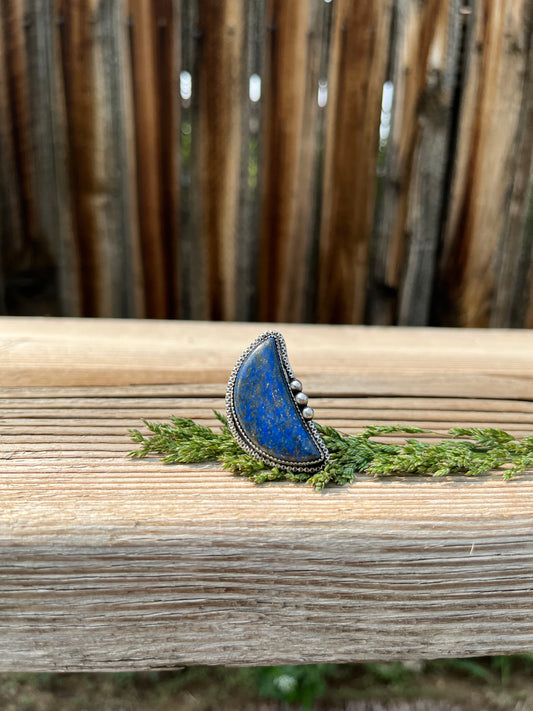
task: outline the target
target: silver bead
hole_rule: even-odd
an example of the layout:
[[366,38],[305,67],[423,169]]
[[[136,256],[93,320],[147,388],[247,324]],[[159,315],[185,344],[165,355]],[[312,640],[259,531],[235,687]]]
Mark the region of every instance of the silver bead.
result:
[[303,407],[307,405],[308,401],[308,397],[305,393],[301,392],[298,392],[295,397],[297,404]]
[[290,386],[292,391],[296,393],[296,392],[300,392],[302,389],[302,384],[299,380],[295,379],[291,381]]
[[310,407],[305,407],[302,411],[302,415],[306,420],[310,420],[313,418],[314,414],[314,410]]

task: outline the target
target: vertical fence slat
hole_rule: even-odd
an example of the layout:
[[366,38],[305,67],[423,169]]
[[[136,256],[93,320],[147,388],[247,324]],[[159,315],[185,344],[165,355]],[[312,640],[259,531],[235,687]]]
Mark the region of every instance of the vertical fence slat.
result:
[[312,190],[310,203],[301,205],[302,213],[307,209],[311,235],[311,241],[308,257],[308,266],[304,288],[304,306],[302,310],[302,321],[312,323],[317,319],[318,290],[318,266],[321,224],[322,216],[322,199],[324,167],[326,123],[329,87],[328,82],[333,11],[333,3],[317,0],[316,19],[317,46],[313,48],[315,52],[313,59],[316,63],[316,70],[318,74],[318,92],[315,81],[315,100],[319,107],[314,128],[314,139],[315,143],[313,161],[311,168]]
[[64,316],[81,316],[80,291],[80,270],[73,226],[68,171],[68,154],[65,106],[59,59],[59,49],[57,41],[57,20],[51,0],[36,0],[26,4],[26,38],[28,62],[28,75],[32,120],[33,162],[35,170],[35,183],[38,212],[38,230],[40,238],[53,256],[57,275],[59,311]]
[[137,195],[138,215],[141,238],[141,249],[145,286],[146,316],[158,318],[168,316],[168,276],[165,266],[162,213],[162,192],[160,176],[161,156],[160,125],[161,105],[158,93],[157,70],[157,18],[150,0],[130,0],[129,6],[131,21],[131,50],[134,96],[137,171]]
[[[403,65],[402,72],[404,76],[409,72],[408,81],[414,78],[414,86],[405,92],[414,102],[402,117],[399,143],[413,141],[412,167],[408,166],[409,155],[403,155],[405,174],[400,173],[407,183],[407,204],[397,203],[387,275],[390,280],[387,285],[396,288],[400,287],[397,322],[401,325],[428,325],[430,315],[443,209],[446,198],[446,178],[457,70],[461,45],[461,28],[460,1],[447,3],[427,4],[428,13],[418,28],[419,37],[430,38],[425,65],[419,53],[412,66]],[[390,208],[384,195],[382,216]],[[393,113],[391,130],[395,133],[395,117]],[[409,42],[409,31],[401,39]],[[408,46],[401,48],[407,53],[412,49]],[[414,124],[408,128],[409,118]],[[425,46],[419,48],[424,55]],[[419,75],[417,69],[422,69],[423,74]]]
[[35,188],[35,166],[31,130],[32,122],[25,37],[24,4],[13,0],[1,0],[0,8],[3,18],[2,22],[4,62],[3,73],[4,84],[2,117],[6,124],[3,132],[6,143],[6,167],[11,172],[4,177],[9,184],[5,200],[8,207],[8,229],[13,229],[12,233],[6,231],[3,253],[4,285],[4,297],[9,313],[20,315],[28,313],[57,313],[56,288],[53,258],[39,233],[38,212]]
[[514,27],[513,35],[519,34],[523,42],[515,44],[524,74],[516,76],[516,64],[513,72],[517,90],[521,96],[521,106],[516,125],[516,133],[513,140],[512,149],[516,163],[509,178],[510,194],[505,210],[505,222],[501,237],[498,258],[495,294],[491,312],[490,325],[494,327],[523,327],[529,302],[533,303],[530,293],[533,282],[528,282],[528,273],[532,264],[533,226],[531,219],[533,207],[533,3],[524,6],[524,15],[517,14],[515,20],[529,27],[529,32],[523,33],[520,27]]
[[9,278],[9,272],[12,267],[10,257],[12,251],[22,243],[22,225],[18,182],[14,178],[16,174],[14,157],[13,153],[15,145],[11,121],[8,76],[6,38],[6,30],[7,17],[2,3],[0,15],[0,161],[0,314],[9,313],[6,301],[6,282]]
[[120,206],[123,228],[124,263],[123,272],[126,282],[123,306],[125,310],[124,316],[132,315],[137,318],[142,318],[147,316],[145,293],[146,289],[144,268],[142,258],[141,239],[137,195],[137,174],[134,91],[133,86],[133,74],[131,62],[131,23],[127,3],[120,2],[119,25],[117,29],[117,74],[116,79],[121,96],[119,100],[121,109],[118,115],[124,118],[115,125],[115,138],[119,143],[123,160],[119,170],[122,177]]
[[4,19],[3,26],[8,98],[8,118],[14,149],[12,153],[15,172],[13,178],[17,180],[18,184],[23,233],[17,246],[20,250],[19,255],[23,260],[31,258],[26,250],[31,249],[31,243],[36,234],[37,214],[35,196],[31,130],[31,117],[29,99],[29,88],[27,78],[28,71],[25,47],[24,4],[15,0],[0,0]]
[[140,235],[140,252],[142,261],[146,315],[150,317],[169,317],[181,315],[179,267],[179,151],[180,145],[179,122],[180,17],[177,0],[129,0],[132,80],[137,184],[136,204]]
[[243,0],[208,0],[199,4],[199,27],[201,38],[199,84],[199,119],[198,132],[199,188],[202,193],[202,234],[206,236],[205,252],[207,289],[206,298],[206,318],[235,320],[237,307],[236,294],[237,288],[236,275],[237,257],[236,252],[240,189],[240,166],[243,136],[243,114],[247,115],[247,96],[243,94],[242,74],[246,71],[246,61],[242,62],[246,39],[246,9]]
[[133,164],[128,142],[128,126],[131,122],[126,93],[131,88],[126,76],[127,51],[122,4],[108,3],[98,0],[81,0],[77,3],[55,0],[63,76],[68,132],[69,175],[72,192],[72,210],[79,265],[81,313],[86,316],[144,316],[139,290],[139,265],[135,255],[138,250],[138,230],[132,206],[131,172]]
[[[264,6],[263,0],[250,0],[245,3],[246,11],[246,43],[244,49],[245,55],[241,77],[241,87],[243,106],[241,121],[242,139],[241,143],[239,209],[236,239],[236,307],[235,318],[240,321],[253,320],[257,315],[258,235],[260,206],[258,172],[260,157],[261,117],[260,86],[264,63],[263,44]],[[253,74],[256,82],[255,90],[258,95],[247,101],[250,94],[250,82]]]
[[460,39],[461,25],[458,2],[443,3],[436,0],[421,3],[416,0],[398,0],[395,13],[391,79],[394,93],[390,134],[387,139],[384,173],[381,181],[373,246],[373,265],[370,283],[370,301],[367,313],[370,322],[382,324],[427,325],[431,306],[433,279],[439,241],[452,112]]
[[526,286],[523,291],[517,291],[515,299],[515,303],[516,321],[522,326],[526,328],[533,328],[533,174],[529,183],[529,194],[524,223],[522,237],[522,241],[524,258],[521,263],[522,267],[522,278],[519,283]]
[[301,132],[301,145],[298,158],[297,173],[297,197],[291,234],[292,238],[287,246],[286,269],[280,285],[280,316],[284,321],[297,322],[304,320],[309,313],[308,299],[310,290],[316,290],[316,246],[318,227],[315,223],[321,214],[314,209],[313,200],[321,166],[317,161],[319,152],[318,140],[323,137],[320,132],[320,109],[318,103],[318,90],[321,65],[321,51],[324,38],[323,29],[328,8],[323,0],[310,0],[305,51],[305,65],[306,69],[303,87],[303,122]]
[[95,238],[98,262],[98,314],[109,316],[144,316],[140,287],[142,277],[138,257],[139,245],[138,222],[134,210],[136,203],[129,174],[133,170],[134,156],[128,150],[127,124],[131,122],[131,106],[125,93],[132,90],[128,70],[127,38],[122,3],[110,3],[99,0],[91,16],[93,50],[93,85],[95,112],[93,165],[95,184],[94,208],[96,231]]
[[[310,2],[287,3],[280,0],[267,0],[265,17],[266,31],[262,141],[261,182],[261,213],[259,263],[259,302],[258,315],[261,320],[298,320],[294,310],[301,311],[302,298],[301,270],[305,270],[311,234],[302,231],[298,222],[299,204],[310,204],[311,194],[302,189],[301,180],[304,122],[308,119],[313,122],[315,111],[307,118],[305,85],[306,81]],[[296,295],[292,283],[296,283]]]
[[91,3],[87,0],[82,0],[78,3],[69,3],[65,0],[57,0],[55,6],[58,19],[68,131],[69,176],[72,193],[72,209],[79,261],[80,302],[82,315],[95,316],[99,314],[98,285],[99,281],[96,208],[95,201],[98,197],[94,166],[96,109],[94,96],[91,9]]
[[165,260],[165,272],[167,285],[167,317],[178,317],[182,316],[181,305],[181,289],[179,251],[180,228],[179,224],[180,180],[180,150],[181,146],[180,123],[180,107],[181,27],[180,0],[158,0],[153,4],[157,15],[157,89],[160,105],[159,121],[160,125],[160,143],[159,147],[160,163],[162,232]]
[[336,3],[329,80],[327,130],[319,269],[318,317],[321,322],[363,322],[365,310],[369,254],[376,187],[376,171],[380,109],[388,52],[391,12],[391,2],[376,3],[369,0],[340,0]]
[[206,237],[203,232],[203,196],[199,186],[199,133],[200,93],[198,89],[200,81],[200,51],[202,40],[199,28],[198,5],[199,0],[182,0],[181,9],[182,68],[190,75],[192,94],[188,99],[183,101],[181,108],[181,149],[180,242],[179,246],[181,289],[181,307],[184,318],[203,319],[207,318],[207,273],[205,260],[206,248]]
[[460,115],[459,134],[456,151],[457,159],[452,188],[449,213],[444,238],[439,291],[447,295],[447,302],[441,304],[441,320],[448,324],[475,327],[489,326],[497,280],[497,255],[507,247],[501,244],[517,162],[516,147],[521,131],[531,131],[530,127],[520,125],[525,68],[531,57],[527,16],[528,0],[477,0],[472,6],[472,26],[467,49],[468,61]]

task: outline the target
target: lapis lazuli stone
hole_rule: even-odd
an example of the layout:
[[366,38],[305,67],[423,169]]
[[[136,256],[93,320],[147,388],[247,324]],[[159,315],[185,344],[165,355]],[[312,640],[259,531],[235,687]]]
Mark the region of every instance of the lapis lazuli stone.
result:
[[303,464],[323,461],[324,456],[303,422],[281,362],[275,340],[272,336],[259,343],[244,360],[235,377],[233,389],[233,405],[239,431],[262,453],[275,460],[281,460],[288,464],[296,462]]

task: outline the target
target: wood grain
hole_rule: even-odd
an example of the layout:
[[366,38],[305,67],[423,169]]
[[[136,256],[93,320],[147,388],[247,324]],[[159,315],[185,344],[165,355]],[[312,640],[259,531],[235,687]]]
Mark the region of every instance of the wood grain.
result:
[[[355,1],[208,0],[202,1],[0,0],[0,311],[11,315],[134,316],[421,325],[528,327],[533,323],[531,228],[531,178],[533,154],[531,4],[528,0],[417,0]],[[380,106],[385,79],[394,87],[390,136],[380,141]],[[249,98],[250,75],[261,84],[260,97]],[[180,93],[180,73],[190,80],[191,96]]]
[[[98,198],[97,229],[100,273],[97,285],[99,296],[99,316],[121,317],[145,315],[145,289],[139,227],[135,181],[138,175],[134,145],[132,78],[130,64],[130,51],[125,3],[106,4],[100,3],[93,19],[94,87],[97,122],[96,120],[94,167],[99,191]],[[116,71],[109,71],[109,67],[115,67]],[[172,176],[168,176],[170,186]]]
[[[306,388],[318,394],[370,394],[471,397],[530,398],[533,394],[530,370],[533,336],[529,331],[439,329],[293,325],[280,326],[286,339],[293,368],[303,377]],[[223,383],[244,347],[273,324],[248,324],[91,319],[3,318],[0,322],[0,386],[130,385],[186,383]]]
[[385,165],[382,178],[373,243],[373,266],[370,283],[372,294],[367,307],[371,323],[413,325],[423,325],[428,323],[433,294],[434,271],[439,241],[445,186],[453,103],[460,44],[461,17],[457,2],[433,2],[420,3],[415,0],[402,0],[396,7],[391,80],[394,92],[390,134],[387,139]]
[[[430,658],[530,651],[533,640],[533,472],[505,483],[497,472],[478,479],[397,477],[379,481],[362,475],[353,485],[317,493],[304,485],[276,484],[257,487],[212,465],[165,466],[155,460],[134,461],[125,456],[131,446],[126,430],[139,426],[141,416],[163,421],[173,412],[215,426],[212,409],[222,409],[226,378],[235,359],[263,325],[3,318],[0,322],[0,665],[1,671],[102,671],[165,668],[194,663],[235,665]],[[533,430],[533,389],[530,382],[533,335],[528,332],[284,326],[291,362],[312,397],[318,420],[355,433],[368,423],[409,422],[434,429],[433,439],[453,422],[505,427],[523,435]],[[449,383],[447,394],[434,394],[445,382],[430,385],[439,368]],[[421,393],[408,393],[418,377],[423,384]],[[397,394],[383,393],[382,377]],[[337,390],[325,391],[328,382],[336,382]]]
[[205,242],[206,282],[206,314],[209,319],[236,320],[238,287],[236,280],[237,258],[237,229],[239,213],[242,144],[247,137],[248,97],[245,93],[247,66],[242,60],[246,43],[246,4],[240,0],[224,0],[224,2],[204,2],[199,4],[199,21],[198,30],[202,38],[199,48],[199,118],[198,133],[199,186],[202,193],[202,209],[201,234],[195,237]]
[[[8,69],[6,65],[6,34],[4,13],[0,12],[0,150],[2,157],[0,164],[0,305],[0,313],[7,314],[6,295],[6,270],[5,263],[10,257],[9,253],[15,245],[20,245],[21,239],[22,225],[20,211],[20,197],[17,183],[11,178],[15,173],[13,152],[14,146],[10,113],[11,104],[9,94]],[[6,249],[10,239],[11,250]]]
[[76,263],[83,275],[79,280],[80,293],[78,297],[80,313],[90,316],[100,316],[102,291],[105,287],[101,280],[102,267],[98,226],[103,223],[102,210],[95,158],[98,149],[99,125],[96,120],[96,91],[98,67],[94,59],[93,37],[95,28],[91,21],[96,11],[94,0],[83,0],[78,3],[70,4],[61,0],[55,0],[54,9],[59,19],[58,28],[66,111],[69,161],[68,166],[70,184],[72,188],[72,216],[76,237]]
[[[164,318],[169,316],[167,257],[172,264],[171,253],[166,253],[164,248],[163,215],[163,202],[161,174],[166,155],[172,159],[174,148],[172,144],[165,146],[161,134],[161,118],[168,109],[171,123],[173,105],[163,106],[165,95],[161,96],[157,63],[158,37],[157,28],[158,16],[154,13],[152,4],[145,0],[129,0],[129,9],[131,24],[131,58],[135,113],[135,141],[137,165],[137,200],[142,260],[145,285],[146,316]],[[160,7],[164,3],[158,2],[157,10],[167,22],[169,17],[160,11],[170,9]],[[172,184],[172,171],[168,177]]]
[[[313,0],[308,0],[297,3],[285,3],[278,0],[267,0],[265,11],[264,107],[262,121],[261,222],[260,232],[258,308],[259,318],[263,320],[280,320],[286,311],[285,320],[295,320],[295,309],[302,306],[302,290],[301,275],[306,269],[309,233],[302,233],[297,221],[301,202],[307,203],[311,197],[306,175],[302,184],[302,153],[305,123],[313,119],[316,111],[307,116],[305,112],[309,107],[305,90],[307,71],[314,71],[308,66],[309,24]],[[294,289],[291,285],[301,257],[301,272],[296,278],[296,303]],[[295,264],[295,253],[299,257]]]
[[328,92],[329,107],[326,131],[323,202],[319,260],[318,321],[328,323],[360,323],[364,321],[367,292],[368,264],[375,202],[380,109],[387,59],[381,48],[389,43],[392,2],[374,3],[368,0],[343,0],[336,5],[333,30]]
[[[531,123],[527,124],[529,93],[524,84],[530,73],[532,48],[530,27],[531,3],[520,0],[512,2],[479,0],[473,4],[466,49],[468,58],[463,85],[457,139],[457,161],[454,169],[448,215],[444,231],[441,267],[443,279],[439,289],[449,297],[449,314],[444,323],[474,327],[509,323],[509,308],[512,297],[513,274],[517,269],[517,255],[523,255],[529,267],[529,250],[524,254],[509,238],[509,220],[513,221],[517,202],[524,205],[521,222],[525,219],[526,187],[531,168],[530,160],[525,159],[520,148],[531,140]],[[499,261],[503,270],[510,270],[499,285],[496,265]],[[521,231],[519,226],[515,233],[518,240]],[[519,290],[517,299],[524,298]]]
[[58,315],[80,316],[80,294],[81,296],[79,257],[74,231],[74,221],[69,183],[68,139],[64,84],[59,62],[60,52],[58,25],[53,3],[42,0],[25,5],[26,48],[28,57],[28,78],[30,94],[32,139],[34,150],[35,185],[39,225],[39,236],[52,258],[57,270],[57,285]]
[[[46,304],[44,312],[50,305],[49,295],[43,287],[43,282],[50,274],[51,261],[46,249],[39,240],[39,235],[35,189],[35,166],[33,162],[30,98],[30,88],[27,77],[28,63],[25,50],[24,3],[11,0],[2,0],[0,7],[2,18],[0,22],[2,59],[0,71],[0,147],[2,154],[0,212],[2,243],[0,247],[0,265],[3,271],[3,277],[0,281],[2,293],[3,311],[18,314],[28,313],[28,286],[36,291]],[[48,289],[53,292],[54,284],[48,283]]]
[[[320,0],[311,0],[307,9],[305,44],[305,72],[299,90],[302,94],[303,116],[301,128],[299,152],[297,156],[293,211],[290,217],[290,231],[282,246],[285,252],[283,275],[278,288],[279,299],[276,319],[297,323],[303,322],[310,311],[306,302],[316,291],[316,252],[320,226],[319,221],[320,213],[314,208],[317,198],[316,192],[320,185],[321,177],[317,156],[321,156],[324,137],[321,127],[321,112],[317,99],[321,54],[327,39],[327,4]],[[285,83],[285,77],[278,77],[279,81]],[[281,58],[280,67],[285,64]]]
[[[532,254],[533,216],[533,129],[524,128],[533,126],[533,33],[529,32],[521,51],[526,57],[523,67],[523,93],[519,115],[517,119],[518,129],[516,139],[516,165],[509,200],[509,209],[501,240],[502,247],[497,274],[497,286],[494,295],[490,326],[532,327],[533,323],[528,317],[528,309],[533,311],[533,300],[531,296],[531,289],[533,272],[531,268]],[[531,27],[533,23],[533,6],[529,5],[529,15],[525,13],[525,21]]]

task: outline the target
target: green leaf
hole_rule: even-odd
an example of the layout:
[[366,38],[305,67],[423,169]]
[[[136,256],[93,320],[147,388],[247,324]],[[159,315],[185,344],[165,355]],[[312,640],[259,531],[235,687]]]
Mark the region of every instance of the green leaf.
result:
[[152,455],[159,456],[166,464],[181,463],[217,462],[225,469],[249,478],[256,483],[284,480],[307,483],[319,490],[329,485],[341,486],[352,482],[358,474],[370,474],[377,476],[418,475],[441,477],[456,474],[476,476],[501,468],[504,480],[533,467],[533,435],[519,440],[505,431],[493,428],[473,428],[458,427],[450,429],[444,441],[436,442],[408,437],[403,444],[393,444],[375,439],[393,434],[430,434],[431,430],[405,425],[369,425],[360,434],[346,435],[330,426],[315,424],[330,453],[330,460],[323,470],[314,474],[300,474],[269,467],[243,451],[231,434],[226,416],[214,410],[214,416],[222,426],[219,432],[215,431],[188,418],[171,417],[169,423],[158,423],[142,420],[149,434],[144,434],[137,429],[129,429],[129,437],[139,447],[127,455],[133,458],[141,458]]

